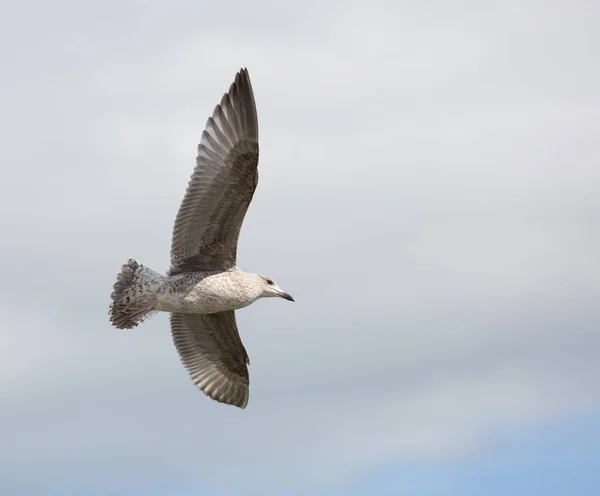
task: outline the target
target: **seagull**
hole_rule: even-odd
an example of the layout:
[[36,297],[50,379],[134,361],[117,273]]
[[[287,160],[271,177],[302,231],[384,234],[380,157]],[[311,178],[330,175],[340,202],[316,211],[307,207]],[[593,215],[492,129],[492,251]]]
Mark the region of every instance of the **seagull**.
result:
[[244,67],[236,75],[234,81],[208,119],[199,144],[195,167],[174,223],[170,257],[170,268],[164,276],[131,259],[123,265],[114,285],[109,310],[111,324],[118,329],[132,329],[159,311],[169,312],[172,338],[181,361],[197,388],[217,402],[246,408],[249,396],[249,358],[238,331],[234,311],[248,306],[261,298],[276,297],[294,301],[291,295],[285,292],[268,276],[240,271],[236,264],[238,239],[241,227],[258,182],[258,122],[254,96],[248,71]]

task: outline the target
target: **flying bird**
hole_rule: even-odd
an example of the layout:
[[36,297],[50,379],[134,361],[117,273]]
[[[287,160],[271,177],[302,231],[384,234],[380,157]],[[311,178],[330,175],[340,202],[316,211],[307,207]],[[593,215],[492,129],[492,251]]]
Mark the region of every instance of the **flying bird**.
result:
[[199,144],[195,167],[174,223],[169,270],[164,276],[131,259],[123,265],[114,285],[109,312],[111,324],[118,329],[132,329],[158,311],[169,312],[172,337],[181,361],[196,386],[213,400],[243,408],[247,406],[249,395],[248,355],[240,337],[236,323],[235,310],[246,307],[262,297],[279,297],[294,302],[292,296],[285,292],[268,276],[244,272],[237,267],[237,245],[241,227],[258,182],[258,164],[259,156],[257,111],[251,83],[247,69],[240,69],[229,89],[208,119]]

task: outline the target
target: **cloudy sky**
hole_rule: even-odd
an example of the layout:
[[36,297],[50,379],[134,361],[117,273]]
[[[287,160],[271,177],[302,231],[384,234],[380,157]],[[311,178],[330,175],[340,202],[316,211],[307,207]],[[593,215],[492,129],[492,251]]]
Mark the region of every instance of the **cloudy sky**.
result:
[[[599,8],[594,1],[352,1],[254,2],[11,0],[0,5],[0,122],[4,179],[0,184],[0,494],[15,495],[373,495],[585,495],[600,484],[600,258],[600,66]],[[112,330],[107,315],[111,286],[122,263],[132,257],[160,272],[167,269],[172,223],[195,162],[196,146],[207,117],[242,66],[250,70],[259,114],[262,177],[241,234],[239,264],[244,271],[267,273],[296,298],[295,304],[267,299],[237,313],[241,335],[251,357],[251,395],[246,411],[215,403],[194,388],[174,349],[165,313],[133,331]]]

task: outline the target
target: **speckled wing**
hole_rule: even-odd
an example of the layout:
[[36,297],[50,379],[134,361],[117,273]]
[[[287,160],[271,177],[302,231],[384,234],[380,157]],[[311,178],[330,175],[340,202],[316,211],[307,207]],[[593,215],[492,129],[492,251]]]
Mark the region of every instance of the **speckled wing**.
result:
[[247,366],[249,359],[238,332],[234,310],[210,314],[193,314],[171,313],[170,320],[173,339],[183,365],[188,371],[195,385],[207,395],[216,401],[245,408],[248,402],[249,392],[249,376]]
[[235,80],[207,122],[198,147],[197,162],[174,224],[171,251],[171,265],[170,274],[203,270],[228,270],[236,265],[237,244],[242,223],[258,182],[258,161],[259,157],[257,112],[249,75],[245,68],[236,75]]

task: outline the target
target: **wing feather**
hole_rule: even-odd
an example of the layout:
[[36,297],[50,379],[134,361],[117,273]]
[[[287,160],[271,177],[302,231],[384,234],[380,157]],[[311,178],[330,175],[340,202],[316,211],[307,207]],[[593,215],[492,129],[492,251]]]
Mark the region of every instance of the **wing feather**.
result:
[[249,397],[249,376],[247,366],[249,359],[238,332],[234,310],[212,314],[190,314],[172,313],[170,318],[173,341],[183,364],[195,385],[208,396],[217,401],[245,408]]
[[242,69],[237,75],[228,92],[223,97],[206,123],[198,149],[196,164],[174,224],[171,251],[171,265],[170,274],[201,270],[226,270],[235,266],[237,261],[237,245],[242,224],[258,182],[258,120],[253,92],[247,69]]

